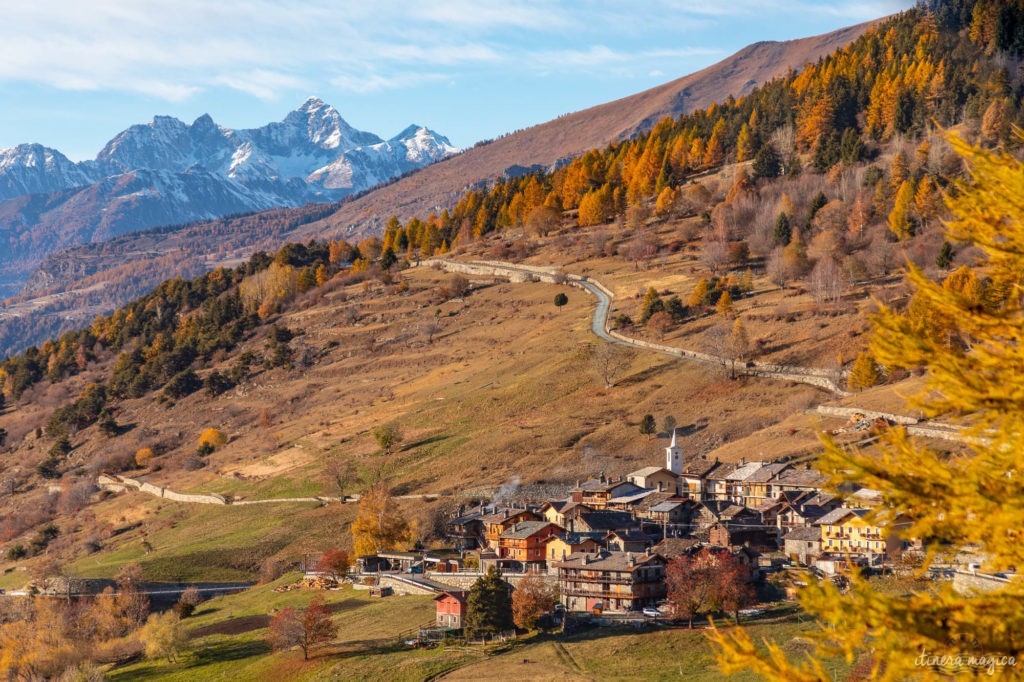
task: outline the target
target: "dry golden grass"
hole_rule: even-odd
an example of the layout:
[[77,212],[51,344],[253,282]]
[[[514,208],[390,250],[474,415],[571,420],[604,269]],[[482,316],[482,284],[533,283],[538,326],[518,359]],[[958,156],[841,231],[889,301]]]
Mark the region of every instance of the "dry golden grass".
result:
[[[401,271],[402,288],[374,282],[314,290],[276,321],[299,333],[291,346],[311,363],[291,369],[258,370],[251,380],[215,399],[199,392],[168,406],[149,397],[120,404],[116,419],[135,428],[113,440],[98,436],[94,426],[75,436],[72,458],[86,465],[121,450],[129,453],[158,441],[168,447],[141,476],[178,491],[215,492],[248,499],[339,494],[323,471],[327,457],[352,460],[362,478],[386,477],[399,494],[433,493],[487,497],[504,482],[567,483],[603,472],[617,476],[661,461],[665,440],[641,435],[638,426],[644,414],[677,419],[684,453],[729,459],[766,459],[815,451],[820,418],[801,415],[832,397],[810,387],[763,379],[728,380],[724,370],[643,351],[613,388],[605,388],[591,367],[576,358],[579,345],[596,341],[589,328],[595,301],[582,291],[543,284],[511,284],[471,277],[475,289],[465,299],[440,302],[437,291],[452,276],[426,267]],[[807,294],[777,288],[757,277],[754,296],[738,301],[735,309],[755,337],[769,336],[762,360],[823,367],[839,351],[851,358],[864,342],[866,300],[851,300],[840,314],[821,315]],[[57,520],[67,532],[57,553],[71,561],[87,536],[142,518],[140,530],[104,539],[96,570],[114,565],[101,556],[106,552],[125,560],[142,560],[141,539],[160,533],[151,561],[161,560],[176,535],[186,537],[200,515],[205,523],[224,524],[223,547],[243,548],[247,532],[235,509],[200,509],[133,493],[91,507],[87,517]],[[587,247],[609,229],[570,230],[538,242],[528,262],[589,274],[615,289],[618,309],[635,315],[641,294],[650,284],[685,299],[704,271],[691,249],[664,254],[640,269],[622,257],[604,257]],[[343,520],[351,510],[315,510],[309,505],[291,512],[271,555],[290,559],[346,542]],[[677,327],[665,343],[709,351],[709,326],[723,321],[714,314]],[[215,426],[230,438],[198,471],[182,469],[203,430]],[[371,434],[374,426],[397,421],[404,438],[391,456],[382,456]],[[50,442],[29,437],[6,461],[42,456]],[[240,351],[264,352],[264,331],[216,365],[225,371]],[[686,220],[655,225],[662,242],[677,240]],[[483,242],[458,257],[486,258],[494,242]],[[844,403],[897,393],[899,387],[865,392]],[[403,501],[413,515],[428,514],[429,502]],[[569,295],[569,304],[557,309],[551,300],[560,289]],[[783,303],[794,319],[780,324],[773,317]],[[18,410],[0,417],[0,426],[26,416]],[[425,328],[432,323],[441,328],[429,343]],[[279,508],[262,507],[262,513],[274,516]]]

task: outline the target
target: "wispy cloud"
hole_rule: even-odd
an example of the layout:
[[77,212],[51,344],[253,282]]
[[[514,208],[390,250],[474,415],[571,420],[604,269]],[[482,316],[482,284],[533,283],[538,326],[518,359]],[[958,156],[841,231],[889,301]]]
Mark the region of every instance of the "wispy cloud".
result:
[[360,74],[344,74],[333,77],[330,81],[331,85],[341,90],[359,94],[400,89],[448,80],[451,76],[440,73],[406,72],[389,75],[383,75],[374,73]]
[[701,31],[724,30],[728,18],[817,13],[861,20],[897,11],[911,0],[863,0],[850,3],[731,0],[655,0],[638,6],[609,0],[581,2],[538,0],[397,0],[383,4],[350,0],[126,0],[6,0],[3,12],[5,26],[11,27],[0,44],[0,81],[41,83],[58,89],[133,92],[176,102],[202,91],[224,86],[266,101],[323,82],[326,73],[334,85],[352,93],[409,87],[448,78],[466,69],[503,66],[513,70],[523,66],[542,72],[605,68],[642,75],[656,70],[675,71],[689,60],[720,54],[695,41]]

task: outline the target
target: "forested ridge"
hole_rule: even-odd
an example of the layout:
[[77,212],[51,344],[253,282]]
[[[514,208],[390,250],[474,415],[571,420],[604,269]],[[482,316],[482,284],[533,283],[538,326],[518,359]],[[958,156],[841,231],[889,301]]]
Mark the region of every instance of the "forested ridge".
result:
[[[592,150],[552,173],[527,175],[468,192],[451,211],[413,219],[403,226],[395,218],[388,224],[383,241],[384,249],[429,255],[484,235],[544,223],[546,210],[576,210],[581,226],[610,220],[645,199],[657,198],[660,206],[676,202],[679,185],[706,171],[734,161],[753,161],[752,172],[759,179],[799,173],[805,158],[818,173],[870,159],[886,141],[919,139],[937,127],[948,127],[967,122],[977,123],[987,144],[1015,144],[1010,127],[1024,123],[1021,107],[1022,84],[1015,65],[1024,47],[1023,7],[1011,2],[964,2],[928,2],[876,27],[845,48],[796,73],[771,81],[747,96],[680,117],[661,121],[648,133],[601,150]],[[884,200],[895,201],[902,187],[884,189]],[[943,174],[935,173],[929,181],[944,181]]]

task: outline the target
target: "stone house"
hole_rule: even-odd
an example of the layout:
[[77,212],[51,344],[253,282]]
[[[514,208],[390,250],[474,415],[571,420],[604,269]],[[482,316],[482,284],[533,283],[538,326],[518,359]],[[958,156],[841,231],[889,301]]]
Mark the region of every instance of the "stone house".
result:
[[553,566],[557,571],[560,598],[567,610],[579,612],[598,609],[609,612],[624,613],[654,606],[666,596],[665,573],[665,558],[653,553],[636,553],[600,551],[596,554],[586,553],[575,554],[562,561],[555,562]]
[[641,488],[662,492],[679,493],[679,476],[662,467],[649,466],[627,474],[627,481]]
[[624,480],[611,480],[602,473],[598,479],[591,479],[578,485],[570,491],[571,501],[582,504],[597,510],[604,509],[611,498],[620,497],[642,491],[641,487]]
[[637,529],[612,531],[604,537],[605,546],[611,551],[618,551],[642,553],[654,544],[651,537]]
[[798,527],[790,530],[783,538],[783,550],[792,560],[804,565],[811,565],[814,559],[821,555],[821,530],[816,527]]

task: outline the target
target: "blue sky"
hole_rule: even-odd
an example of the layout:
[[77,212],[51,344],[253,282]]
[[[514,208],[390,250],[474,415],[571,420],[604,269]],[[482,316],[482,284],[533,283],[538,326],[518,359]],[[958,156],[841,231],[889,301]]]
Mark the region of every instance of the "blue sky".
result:
[[154,114],[173,115],[190,122],[204,112],[231,128],[253,127],[281,118],[312,94],[334,105],[351,125],[389,138],[413,122],[431,127],[462,146],[637,92],[703,68],[754,41],[807,37],[912,7],[913,0],[822,1],[650,0],[631,2],[528,0],[430,2],[322,0],[5,0],[0,6],[4,35],[0,44],[0,149],[31,141],[58,148],[73,159],[91,158],[109,138],[130,124],[150,120]]

